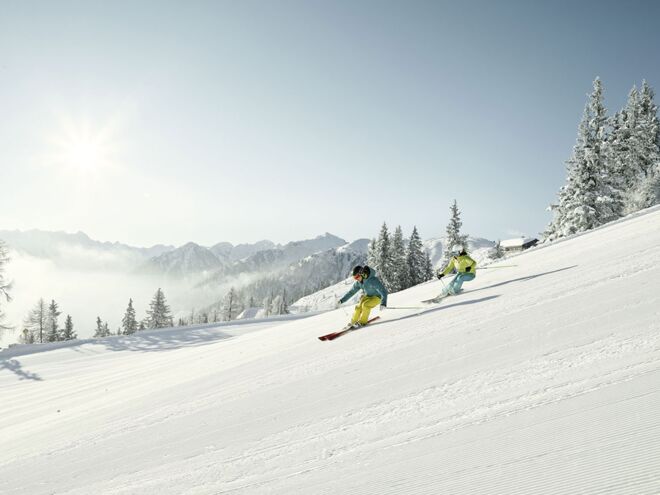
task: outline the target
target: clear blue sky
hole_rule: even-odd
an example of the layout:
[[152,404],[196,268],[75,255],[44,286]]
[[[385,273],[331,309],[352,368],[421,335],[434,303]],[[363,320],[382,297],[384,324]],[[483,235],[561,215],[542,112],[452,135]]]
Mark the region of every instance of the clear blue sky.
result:
[[453,2],[289,1],[0,2],[0,228],[84,231],[95,238],[133,244],[247,242],[268,238],[279,243],[330,232],[350,240],[375,236],[383,220],[408,234],[415,224],[425,239],[443,234],[452,200],[458,199],[467,233],[493,239],[541,232],[550,218],[546,209],[565,179],[564,161],[570,156],[586,98],[597,75],[603,80],[609,113],[621,108],[631,87],[644,79],[660,90],[660,1]]

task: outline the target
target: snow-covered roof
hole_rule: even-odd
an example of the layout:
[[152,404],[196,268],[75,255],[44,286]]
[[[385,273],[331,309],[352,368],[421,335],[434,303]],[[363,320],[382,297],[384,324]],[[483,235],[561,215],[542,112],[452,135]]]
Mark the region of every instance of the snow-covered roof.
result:
[[509,239],[500,241],[500,246],[503,248],[514,248],[521,247],[529,243],[538,240],[530,237],[521,237],[519,238]]

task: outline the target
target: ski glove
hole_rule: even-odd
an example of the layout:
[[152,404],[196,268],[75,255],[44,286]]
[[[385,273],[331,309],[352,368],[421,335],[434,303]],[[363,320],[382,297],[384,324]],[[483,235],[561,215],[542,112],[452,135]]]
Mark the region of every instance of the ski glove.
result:
[[467,272],[471,272],[471,268],[473,268],[469,266],[465,268],[466,273]]
[[438,272],[437,277],[438,279],[442,279],[445,275],[444,273],[440,272]]

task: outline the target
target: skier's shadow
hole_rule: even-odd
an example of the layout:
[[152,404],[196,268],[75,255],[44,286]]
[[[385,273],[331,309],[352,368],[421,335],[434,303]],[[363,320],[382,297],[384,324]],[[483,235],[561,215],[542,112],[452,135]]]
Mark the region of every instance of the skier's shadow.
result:
[[540,273],[506,281],[484,287],[469,290],[470,293],[493,288],[502,286],[508,284],[518,282],[522,282],[534,279],[539,277],[556,273],[572,269],[579,265],[574,265],[547,272]]
[[393,322],[415,317],[429,314],[455,307],[474,304],[480,303],[500,297],[499,295],[492,295],[478,299],[461,301],[451,304],[442,304],[437,307],[430,307],[429,309],[408,315],[393,319],[388,319],[380,324],[385,324],[389,322]]

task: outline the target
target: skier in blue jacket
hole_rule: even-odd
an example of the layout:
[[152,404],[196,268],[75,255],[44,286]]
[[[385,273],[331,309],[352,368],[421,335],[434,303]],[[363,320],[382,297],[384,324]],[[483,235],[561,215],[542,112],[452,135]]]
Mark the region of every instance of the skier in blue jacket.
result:
[[369,267],[357,265],[353,270],[352,275],[356,281],[348,292],[338,301],[338,305],[342,304],[349,300],[357,291],[362,290],[363,294],[355,308],[355,311],[350,323],[351,326],[362,326],[367,324],[370,312],[373,308],[380,304],[381,311],[386,308],[388,292],[376,275],[375,271]]

